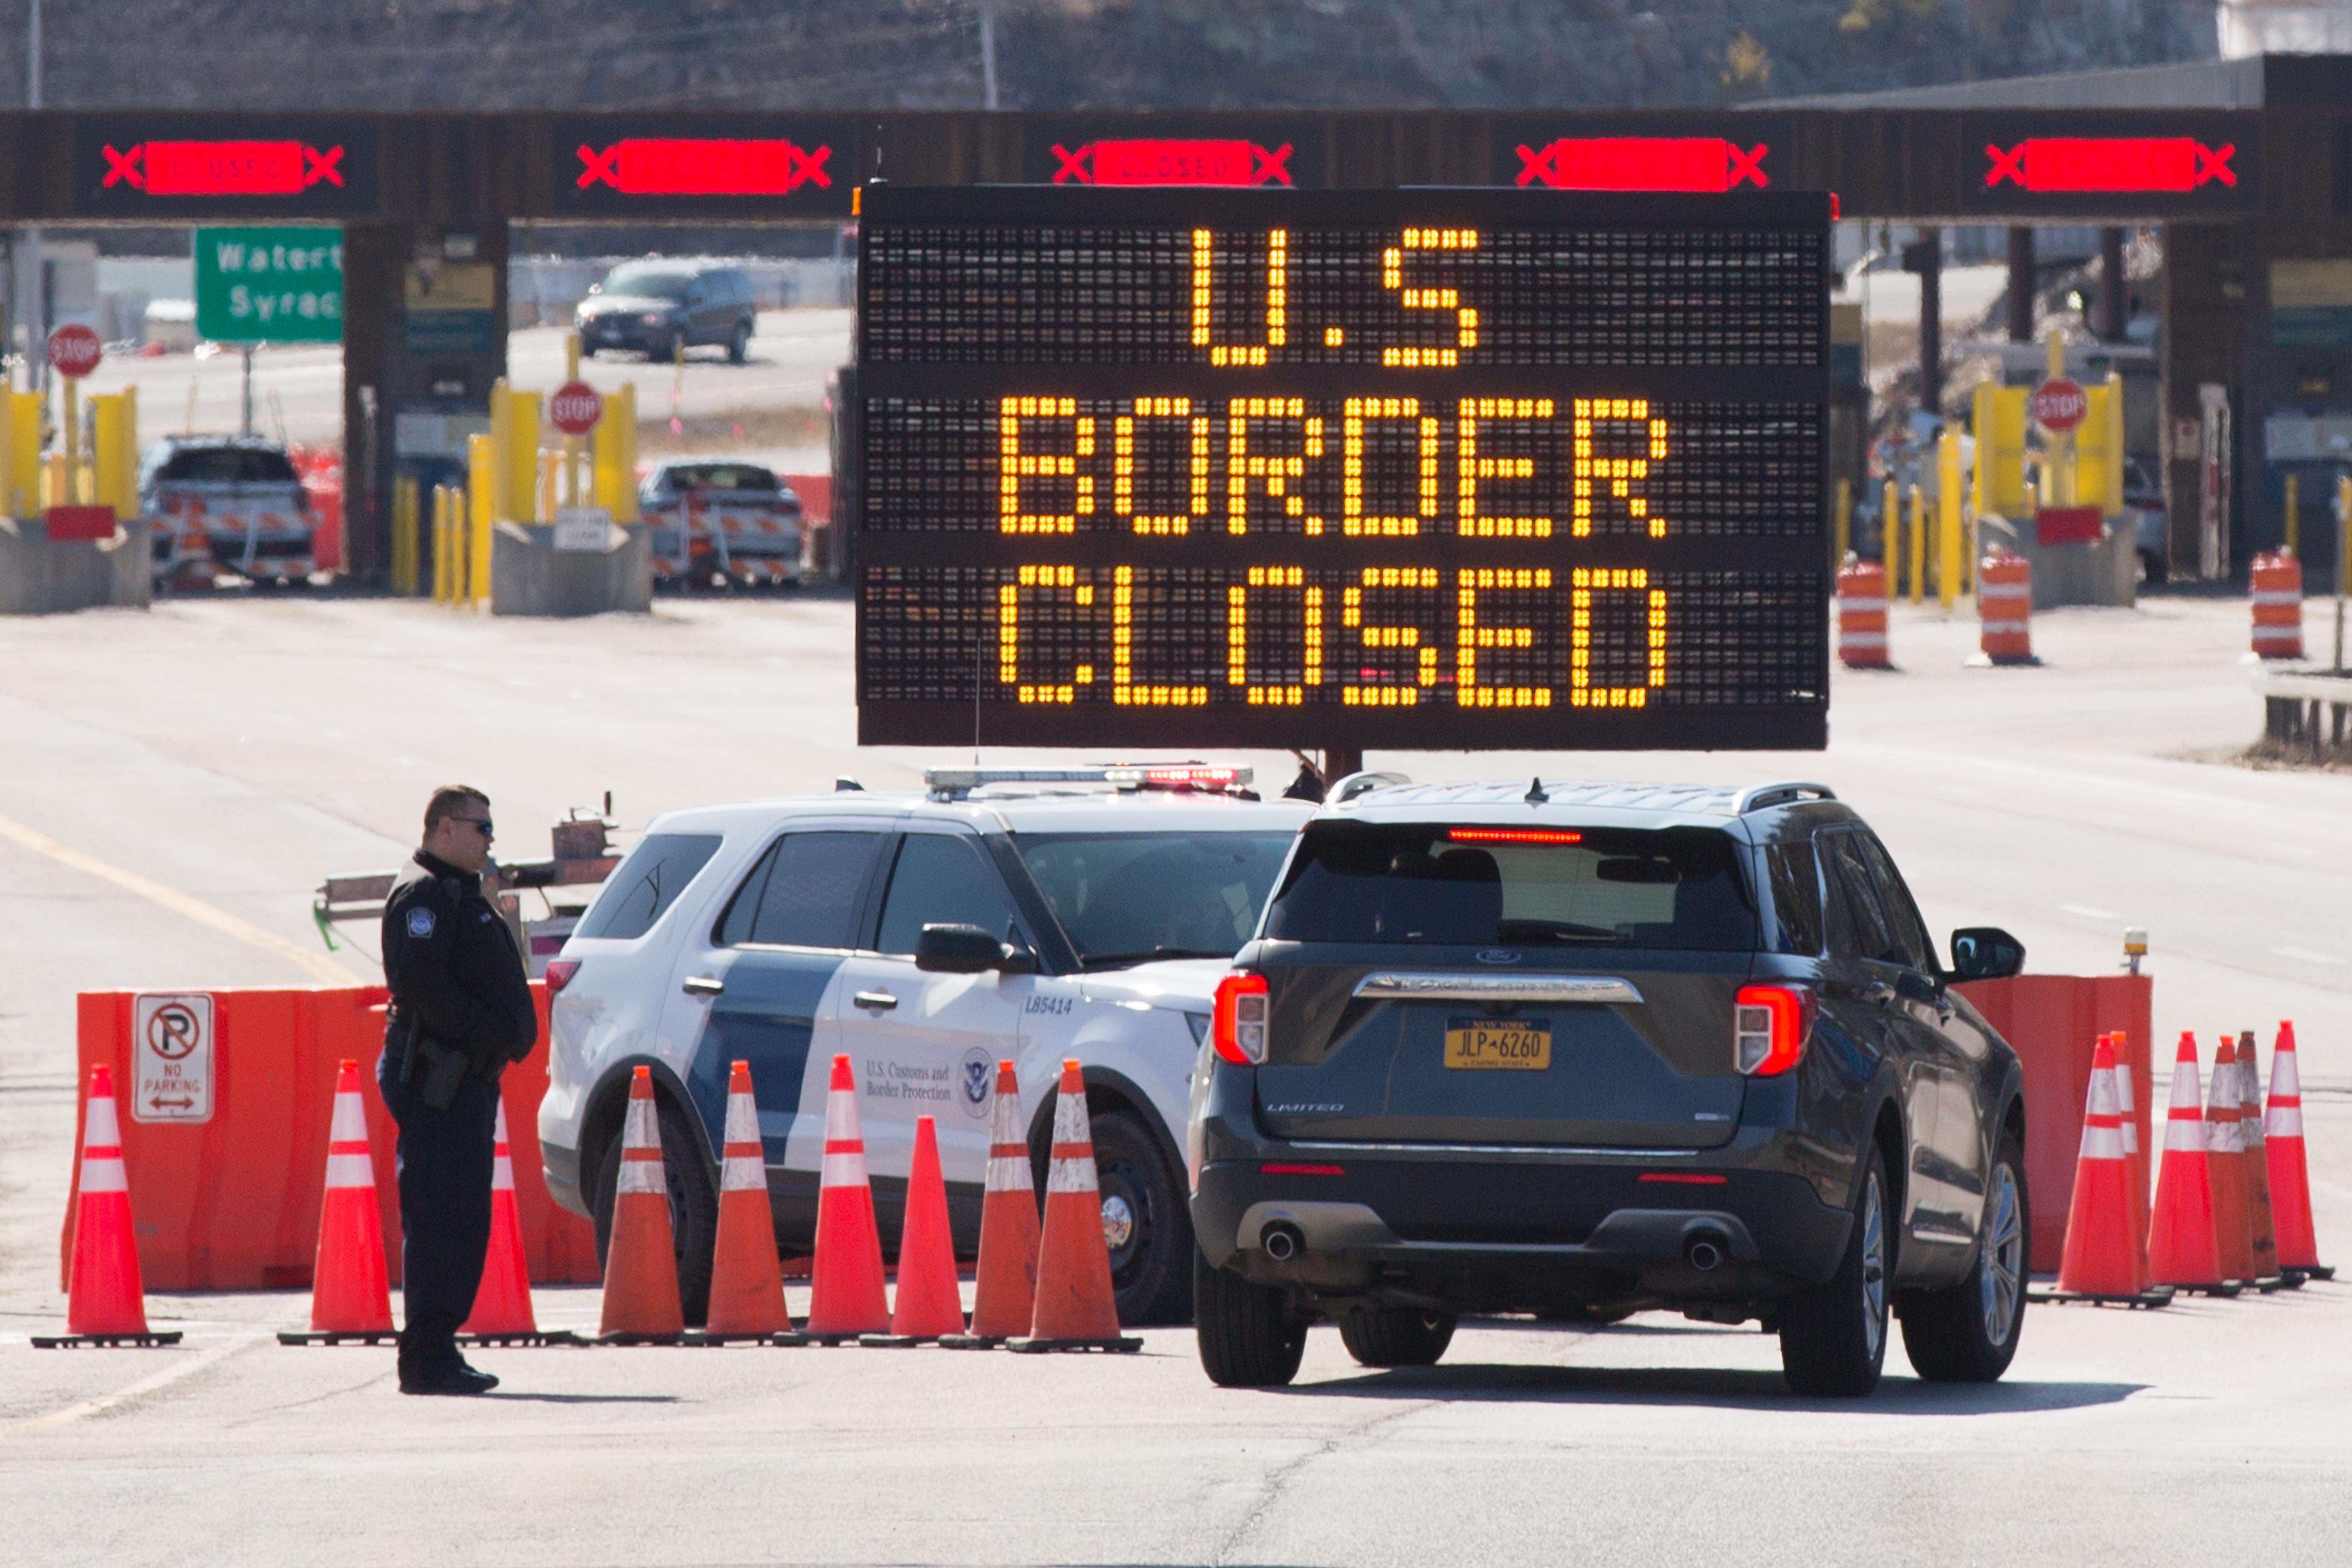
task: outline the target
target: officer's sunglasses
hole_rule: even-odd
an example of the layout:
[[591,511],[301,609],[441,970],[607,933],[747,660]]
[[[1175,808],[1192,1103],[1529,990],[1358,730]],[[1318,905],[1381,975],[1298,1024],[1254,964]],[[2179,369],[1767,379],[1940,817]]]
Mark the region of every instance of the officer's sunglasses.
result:
[[494,837],[493,821],[489,818],[467,818],[457,817],[451,820],[474,826],[486,840]]

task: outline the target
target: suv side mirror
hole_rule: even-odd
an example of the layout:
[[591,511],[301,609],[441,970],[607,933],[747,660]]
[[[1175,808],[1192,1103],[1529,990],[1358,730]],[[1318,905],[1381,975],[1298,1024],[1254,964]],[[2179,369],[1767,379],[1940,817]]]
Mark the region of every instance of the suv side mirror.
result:
[[1998,927],[1958,928],[1949,937],[1953,963],[1953,978],[1963,981],[2007,978],[2021,973],[2026,952],[2021,941]]
[[950,973],[976,973],[1004,966],[1009,953],[1004,944],[982,928],[969,923],[929,923],[921,928],[914,960],[919,970]]

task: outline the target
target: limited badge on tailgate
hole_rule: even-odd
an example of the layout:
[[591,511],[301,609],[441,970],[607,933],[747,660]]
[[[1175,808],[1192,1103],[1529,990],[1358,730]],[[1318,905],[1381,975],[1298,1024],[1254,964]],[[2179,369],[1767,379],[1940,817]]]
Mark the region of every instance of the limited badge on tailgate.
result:
[[1546,1070],[1549,1067],[1552,1036],[1549,1018],[1449,1018],[1445,1035],[1444,1065],[1447,1068]]

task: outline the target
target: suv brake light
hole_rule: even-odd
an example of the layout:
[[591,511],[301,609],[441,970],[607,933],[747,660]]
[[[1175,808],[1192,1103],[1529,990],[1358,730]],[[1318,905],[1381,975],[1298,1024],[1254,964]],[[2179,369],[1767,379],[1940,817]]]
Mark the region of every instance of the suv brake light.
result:
[[1221,1058],[1239,1065],[1256,1065],[1266,1058],[1269,1012],[1268,985],[1264,975],[1234,971],[1221,980],[1214,997],[1212,1036],[1214,1047]]
[[1813,1014],[1813,995],[1811,987],[1795,984],[1745,985],[1737,993],[1735,1004],[1735,1065],[1741,1073],[1752,1076],[1771,1076],[1787,1071],[1801,1062]]
[[579,969],[581,961],[557,958],[549,961],[545,969],[545,978],[551,997],[563,990]]

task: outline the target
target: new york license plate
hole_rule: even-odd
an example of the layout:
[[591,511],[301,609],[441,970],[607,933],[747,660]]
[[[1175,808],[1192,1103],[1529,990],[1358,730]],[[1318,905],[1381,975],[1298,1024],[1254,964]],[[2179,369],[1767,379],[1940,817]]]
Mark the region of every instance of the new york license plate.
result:
[[1492,1019],[1488,1020],[1449,1019],[1444,1046],[1444,1065],[1447,1068],[1548,1070],[1551,1051],[1551,1033],[1548,1020]]

